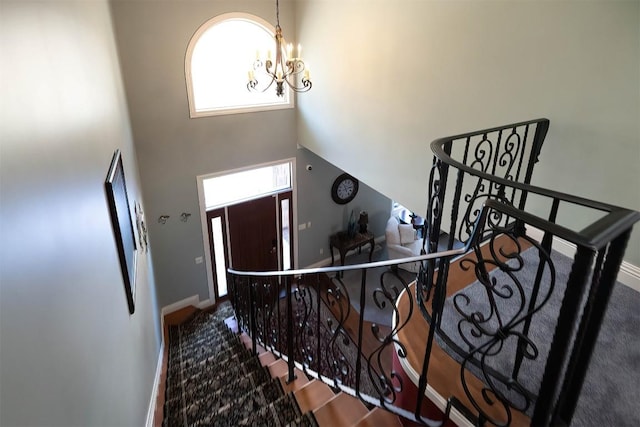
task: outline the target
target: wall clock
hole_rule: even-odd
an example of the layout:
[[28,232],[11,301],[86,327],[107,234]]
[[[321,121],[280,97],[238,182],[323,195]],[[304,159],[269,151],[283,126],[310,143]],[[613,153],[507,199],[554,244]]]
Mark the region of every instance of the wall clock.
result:
[[346,204],[353,200],[358,192],[359,184],[358,180],[347,173],[343,173],[335,179],[331,189],[331,196],[334,201],[339,204]]

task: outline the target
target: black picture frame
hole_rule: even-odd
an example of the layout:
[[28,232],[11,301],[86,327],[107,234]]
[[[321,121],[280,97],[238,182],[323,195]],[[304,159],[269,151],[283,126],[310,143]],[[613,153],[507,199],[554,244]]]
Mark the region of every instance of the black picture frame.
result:
[[135,293],[136,263],[137,249],[132,218],[130,209],[122,158],[120,150],[116,150],[113,156],[109,169],[105,183],[106,194],[108,202],[113,230],[120,263],[128,305],[129,313],[133,315],[135,308]]

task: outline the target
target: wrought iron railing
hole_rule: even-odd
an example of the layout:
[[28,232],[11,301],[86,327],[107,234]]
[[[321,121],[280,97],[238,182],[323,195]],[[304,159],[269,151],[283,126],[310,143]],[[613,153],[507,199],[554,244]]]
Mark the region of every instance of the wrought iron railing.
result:
[[[445,382],[453,384],[446,398],[445,415],[460,414],[474,424],[515,425],[568,425],[572,418],[588,364],[633,224],[640,219],[640,213],[529,185],[549,124],[545,118],[489,129],[434,141],[423,256],[350,266],[275,272],[242,272],[230,270],[231,295],[240,327],[252,336],[254,348],[260,344],[288,362],[288,379],[294,379],[296,368],[360,399],[427,425],[442,425],[443,417],[424,410],[427,395],[433,398],[433,385],[443,372],[433,372],[435,359],[454,359],[457,372],[449,372]],[[577,247],[572,259],[562,261],[552,250],[559,238]],[[557,220],[562,210],[578,218],[590,214],[578,230]],[[420,273],[409,276],[396,267],[409,262],[421,262]],[[404,397],[412,387],[418,389],[408,405]],[[534,228],[543,236],[537,240],[529,236]],[[446,251],[436,251],[444,236]]]

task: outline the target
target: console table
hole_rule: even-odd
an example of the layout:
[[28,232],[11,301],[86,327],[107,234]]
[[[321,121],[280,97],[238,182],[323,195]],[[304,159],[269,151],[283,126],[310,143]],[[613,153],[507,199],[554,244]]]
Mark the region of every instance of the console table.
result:
[[375,246],[373,233],[368,231],[364,233],[355,233],[354,237],[349,237],[347,231],[342,231],[330,236],[329,241],[329,247],[331,255],[331,265],[334,265],[334,259],[333,248],[336,248],[340,254],[340,261],[342,266],[344,266],[345,258],[348,251],[356,249],[360,249],[367,244],[370,244],[369,262],[371,262],[372,254]]

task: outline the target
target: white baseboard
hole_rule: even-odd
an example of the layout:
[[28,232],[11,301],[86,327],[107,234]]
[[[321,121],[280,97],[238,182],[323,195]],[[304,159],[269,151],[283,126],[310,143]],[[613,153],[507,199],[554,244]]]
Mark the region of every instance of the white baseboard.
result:
[[159,350],[155,374],[153,385],[150,398],[145,426],[148,427],[154,427],[154,419],[156,408],[158,396],[158,392],[162,370],[165,342],[164,344],[164,337],[161,342],[160,350]]
[[168,314],[189,306],[193,306],[197,307],[200,303],[199,296],[194,294],[193,296],[189,297],[166,306],[162,307],[161,312],[161,317],[164,318]]
[[184,299],[168,305],[161,308],[161,327],[164,332],[164,320],[165,316],[186,307],[191,306],[201,309],[207,308],[213,304],[210,299],[202,300],[201,302],[198,295],[194,295]]
[[200,309],[204,309],[214,304],[209,300],[211,299],[208,299],[201,301],[195,306]]
[[[640,293],[640,268],[626,261],[623,261],[617,276],[617,281],[631,288]],[[553,248],[564,255],[571,257],[575,256],[576,249],[575,245],[557,237],[554,237],[552,245]],[[541,241],[544,234],[542,230],[529,226],[527,228],[527,235],[532,238],[538,241]]]

